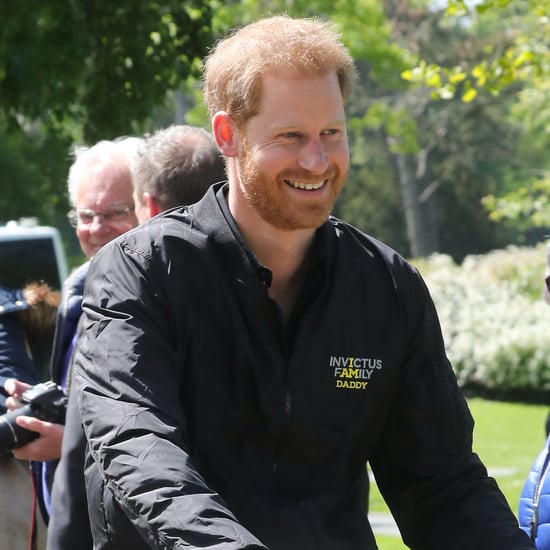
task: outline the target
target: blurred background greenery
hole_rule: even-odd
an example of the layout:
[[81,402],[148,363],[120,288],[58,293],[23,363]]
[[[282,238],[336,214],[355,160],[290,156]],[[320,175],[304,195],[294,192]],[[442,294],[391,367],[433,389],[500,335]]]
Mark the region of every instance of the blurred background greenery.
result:
[[76,0],[64,3],[3,3],[0,10],[3,28],[0,41],[0,221],[36,215],[41,223],[56,226],[63,234],[72,265],[82,260],[73,233],[64,216],[68,208],[65,184],[71,146],[123,135],[138,134],[171,124],[185,122],[210,127],[201,103],[200,82],[201,61],[215,40],[237,26],[262,16],[285,11],[296,16],[318,16],[333,21],[357,62],[360,83],[348,107],[351,162],[349,179],[334,212],[414,259],[440,252],[460,262],[464,257],[514,245],[534,245],[545,238],[549,227],[548,189],[550,105],[548,0],[521,2],[490,0],[466,4],[460,0],[357,0],[353,2],[326,0],[156,0],[144,3],[125,0],[117,2]]

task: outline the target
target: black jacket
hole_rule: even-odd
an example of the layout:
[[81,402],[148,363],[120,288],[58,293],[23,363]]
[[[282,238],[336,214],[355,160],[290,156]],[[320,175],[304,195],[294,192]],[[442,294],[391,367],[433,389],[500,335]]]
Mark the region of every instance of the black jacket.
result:
[[51,495],[51,512],[48,525],[47,536],[47,550],[71,550],[77,546],[79,550],[92,550],[93,542],[90,528],[84,474],[84,468],[86,441],[81,425],[76,396],[70,390],[69,395],[62,446],[62,456],[56,466]]
[[62,456],[59,462],[55,461],[50,467],[53,474],[53,486],[51,490],[51,507],[47,535],[47,550],[68,550],[74,548],[78,542],[78,550],[91,550],[93,546],[89,523],[84,477],[85,438],[82,430],[75,396],[71,390],[70,359],[78,335],[77,330],[82,310],[82,300],[85,281],[89,267],[89,262],[85,262],[72,273],[63,285],[63,301],[58,311],[51,365],[52,379],[58,383],[63,384],[69,396],[62,447]]
[[106,245],[92,262],[85,290],[83,336],[74,360],[80,410],[90,449],[86,471],[92,527],[97,549],[186,548],[300,550],[375,549],[375,543],[365,512],[367,459],[408,545],[414,549],[533,549],[499,490],[471,448],[473,422],[446,357],[437,316],[424,283],[416,270],[394,251],[337,219],[330,219],[318,230],[309,270],[289,322],[283,327],[276,304],[268,298],[270,270],[260,265],[243,242],[227,209],[221,188],[192,207],[172,210]]
[[[38,505],[49,531],[51,516],[56,514],[55,525],[51,532],[57,533],[60,525],[69,530],[66,536],[72,538],[73,533],[78,535],[81,550],[88,548],[86,542],[91,546],[91,536],[89,526],[86,531],[87,518],[76,513],[83,523],[74,522],[73,511],[86,502],[84,483],[73,479],[67,486],[63,481],[61,494],[55,498],[52,495],[54,478],[64,477],[64,473],[57,476],[58,459],[42,462],[32,461],[32,469]],[[69,366],[82,309],[82,299],[84,283],[90,262],[85,262],[71,273],[69,277],[63,282],[62,301],[57,312],[50,368],[52,380],[66,389]],[[64,440],[63,445],[68,444]]]

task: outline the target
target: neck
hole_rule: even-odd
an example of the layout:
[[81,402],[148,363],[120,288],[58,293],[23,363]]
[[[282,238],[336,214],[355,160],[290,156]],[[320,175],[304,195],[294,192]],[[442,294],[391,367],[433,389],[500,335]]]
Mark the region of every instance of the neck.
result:
[[253,249],[260,262],[272,271],[272,282],[268,292],[270,297],[279,305],[285,323],[289,318],[303,283],[307,270],[307,258],[313,236],[310,232],[307,236],[299,235],[303,238],[285,239],[280,238],[288,235],[280,236],[273,242],[273,246],[264,248],[265,241],[260,247]]
[[270,296],[279,306],[285,320],[289,317],[303,282],[307,268],[307,258],[315,233],[315,229],[282,230],[266,222],[251,207],[244,211],[239,208],[231,208],[231,201],[229,201],[230,209],[243,237],[260,262],[272,271],[272,282],[268,292]]

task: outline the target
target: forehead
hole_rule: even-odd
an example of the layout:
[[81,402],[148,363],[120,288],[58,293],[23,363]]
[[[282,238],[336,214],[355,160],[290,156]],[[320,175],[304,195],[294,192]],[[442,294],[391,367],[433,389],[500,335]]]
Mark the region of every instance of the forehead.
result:
[[345,122],[345,113],[344,102],[336,72],[310,76],[301,76],[290,73],[283,73],[271,71],[262,76],[262,91],[259,111],[257,116],[264,119],[264,123],[270,121],[276,125],[287,126],[307,124],[341,124]]
[[77,206],[83,208],[106,207],[113,203],[133,204],[133,189],[131,177],[128,167],[124,164],[112,163],[107,164],[98,164],[90,166],[89,169],[84,171],[78,185],[76,193]]

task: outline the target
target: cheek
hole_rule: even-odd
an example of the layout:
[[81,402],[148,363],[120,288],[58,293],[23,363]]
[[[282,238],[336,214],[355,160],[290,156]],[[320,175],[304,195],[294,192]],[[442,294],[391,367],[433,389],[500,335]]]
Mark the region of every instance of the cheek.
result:
[[279,148],[271,148],[266,150],[256,151],[251,157],[253,164],[259,167],[263,171],[273,172],[275,173],[280,171],[285,168],[292,167],[296,159],[296,153],[290,148],[277,147]]
[[76,230],[76,234],[79,241],[84,241],[88,240],[89,236],[89,230],[80,228],[77,228]]
[[346,141],[339,144],[335,144],[334,147],[328,149],[328,152],[335,160],[340,165],[349,163],[349,148]]

